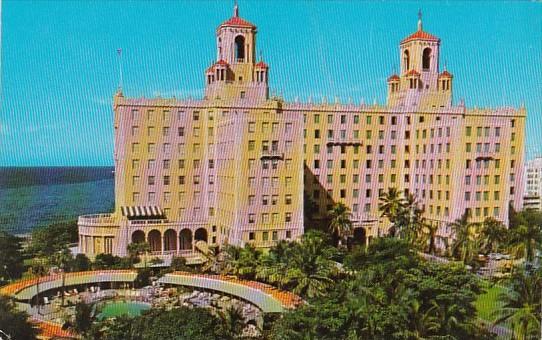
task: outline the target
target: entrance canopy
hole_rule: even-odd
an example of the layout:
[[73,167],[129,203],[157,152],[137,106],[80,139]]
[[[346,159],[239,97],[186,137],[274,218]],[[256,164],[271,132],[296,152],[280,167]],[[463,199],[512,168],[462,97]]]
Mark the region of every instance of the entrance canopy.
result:
[[127,217],[129,220],[134,219],[161,219],[165,218],[164,213],[160,207],[156,206],[122,206],[121,209],[122,215]]

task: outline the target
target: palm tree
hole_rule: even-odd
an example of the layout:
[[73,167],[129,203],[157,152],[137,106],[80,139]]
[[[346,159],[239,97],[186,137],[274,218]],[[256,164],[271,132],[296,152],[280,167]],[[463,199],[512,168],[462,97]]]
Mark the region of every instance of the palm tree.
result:
[[395,223],[398,215],[403,206],[404,200],[402,196],[402,191],[401,191],[394,187],[391,187],[379,197],[380,202],[379,204],[379,208],[382,217],[387,217],[392,224],[392,234],[395,234]]
[[318,233],[313,232],[304,235],[300,244],[293,249],[291,258],[289,263],[290,267],[287,273],[290,284],[294,293],[310,298],[318,297],[324,295],[329,287],[333,285],[333,278],[336,274],[338,270],[336,264],[333,260],[336,252],[336,248],[327,246],[325,237]]
[[530,274],[523,270],[519,270],[513,274],[510,283],[509,289],[504,291],[499,298],[504,304],[497,312],[497,318],[494,323],[499,324],[510,322],[513,328],[515,336],[519,339],[537,339],[540,334],[540,321],[539,316],[542,285],[542,272],[538,271]]
[[483,247],[486,253],[490,253],[496,251],[499,247],[499,246],[505,242],[507,234],[507,230],[503,223],[493,218],[489,217],[483,223],[481,232],[483,236]]
[[144,267],[146,270],[147,266],[147,258],[146,254],[150,251],[150,244],[147,242],[136,242],[128,244],[127,249],[129,255],[131,259],[135,259],[137,258],[141,255],[145,255],[144,258]]
[[291,282],[291,278],[288,271],[290,267],[289,260],[292,254],[293,249],[295,246],[292,242],[281,241],[276,244],[268,253],[263,255],[260,259],[260,262],[256,271],[256,278],[276,286],[281,289],[285,289]]
[[261,252],[248,243],[243,248],[232,246],[226,246],[224,249],[225,261],[226,265],[223,271],[226,274],[235,275],[241,278],[248,279],[254,279],[256,274],[256,269],[258,264],[258,260],[261,255]]
[[517,256],[523,258],[530,263],[534,260],[535,251],[540,248],[542,241],[542,235],[541,226],[528,222],[518,226],[510,231],[510,236],[509,247],[512,253]]
[[242,309],[238,306],[232,305],[225,310],[219,312],[219,316],[222,321],[225,330],[230,339],[241,338],[243,330],[246,325],[246,321],[243,315]]
[[423,214],[423,210],[419,208],[415,195],[409,194],[403,199],[395,218],[395,226],[399,231],[399,235],[413,245],[418,246],[424,241],[423,235],[423,231],[425,224],[422,214]]
[[461,261],[465,264],[470,263],[474,256],[476,251],[477,239],[476,241],[477,235],[478,224],[469,222],[469,215],[466,211],[459,220],[458,219],[450,225],[454,233],[454,241],[452,247],[452,253]]
[[52,263],[60,269],[62,278],[62,289],[61,302],[61,306],[64,306],[65,290],[65,273],[69,266],[69,265],[73,259],[71,252],[67,247],[65,247],[59,251],[52,256]]
[[41,259],[35,259],[33,264],[31,266],[31,270],[33,275],[37,277],[36,290],[36,294],[37,304],[38,314],[41,314],[40,293],[40,281],[41,277],[46,275],[48,273],[48,269],[45,264],[45,262]]
[[345,237],[351,233],[352,229],[352,220],[351,222],[352,215],[349,209],[344,203],[340,202],[335,204],[332,208],[328,213],[330,219],[329,230],[332,234],[337,237],[338,246],[342,245]]
[[410,323],[409,332],[410,338],[418,340],[429,339],[432,334],[436,334],[440,328],[440,322],[437,316],[438,305],[436,304],[425,310],[422,308],[422,304],[419,299],[413,298],[408,305],[408,312],[409,316],[408,319]]

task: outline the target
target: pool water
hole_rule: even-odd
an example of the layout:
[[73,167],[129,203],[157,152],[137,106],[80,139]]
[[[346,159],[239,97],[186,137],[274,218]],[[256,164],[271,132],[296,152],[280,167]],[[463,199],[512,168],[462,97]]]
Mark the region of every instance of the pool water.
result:
[[139,316],[142,312],[151,308],[149,304],[137,302],[132,302],[114,301],[112,302],[108,302],[102,306],[99,314],[98,315],[99,320],[116,317],[122,315],[135,316]]

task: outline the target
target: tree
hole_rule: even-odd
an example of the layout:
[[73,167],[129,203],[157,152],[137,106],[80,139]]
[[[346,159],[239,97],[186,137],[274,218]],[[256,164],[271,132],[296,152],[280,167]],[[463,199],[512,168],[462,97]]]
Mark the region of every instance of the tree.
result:
[[186,258],[185,258],[181,256],[174,256],[172,259],[170,267],[173,271],[182,271],[191,272],[192,268],[187,265],[186,262]]
[[387,192],[382,193],[379,198],[379,208],[382,217],[386,217],[392,224],[392,228],[390,232],[394,236],[396,227],[395,224],[399,213],[403,206],[404,200],[402,196],[402,191],[401,191],[394,187],[390,187]]
[[73,259],[71,252],[66,246],[63,249],[52,255],[51,259],[51,263],[56,266],[60,269],[62,278],[61,295],[61,306],[64,306],[65,288],[65,273],[69,270],[69,266]]
[[225,330],[220,318],[214,315],[209,310],[201,308],[191,308],[182,306],[171,310],[152,309],[140,316],[133,318],[129,318],[123,317],[101,321],[94,326],[92,332],[95,338],[107,340],[140,340],[147,339],[151,340],[166,339],[216,340],[231,339]]
[[120,265],[122,260],[120,257],[109,254],[101,253],[96,256],[93,265],[92,264],[93,269],[97,270],[106,269],[118,268]]
[[244,279],[253,280],[256,275],[256,268],[258,264],[258,261],[262,253],[251,245],[247,244],[242,248],[229,245],[223,248],[224,255],[225,267],[222,271],[226,274],[235,275]]
[[43,259],[37,258],[38,259],[34,259],[34,261],[31,266],[31,270],[33,277],[34,275],[37,279],[36,286],[36,298],[37,304],[38,314],[41,314],[40,290],[40,283],[41,277],[46,275],[47,273],[48,275],[48,268],[46,265],[45,261]]
[[346,244],[345,237],[351,234],[353,225],[351,220],[352,216],[349,208],[343,203],[339,202],[334,205],[328,214],[330,220],[329,229],[332,235],[337,238],[337,244],[340,248],[340,246]]
[[356,254],[347,255],[346,266],[353,271],[348,277],[336,281],[329,289],[325,296],[311,299],[309,303],[287,312],[273,326],[270,338],[275,340],[336,339],[487,339],[489,335],[479,327],[473,303],[480,292],[477,278],[462,266],[454,264],[444,265],[421,261],[414,247],[404,240],[392,238],[378,238],[367,247],[356,248]]
[[511,252],[518,257],[523,258],[529,263],[533,262],[536,250],[540,249],[542,242],[542,213],[534,211],[526,210],[514,215],[513,225],[509,231],[509,242],[508,246]]
[[144,255],[144,266],[146,269],[147,265],[147,258],[146,254],[150,251],[150,244],[147,242],[136,242],[128,244],[127,249],[130,258],[134,260],[134,262],[138,260],[139,260],[139,256]]
[[467,212],[465,212],[460,219],[458,219],[450,225],[454,233],[454,241],[452,247],[452,252],[454,256],[465,264],[471,263],[476,255],[479,243],[477,242],[478,230],[479,225],[475,223],[471,223],[469,220],[469,216]]
[[[396,214],[395,219],[395,228],[398,229],[399,236],[407,241],[414,246],[419,248],[424,249],[426,245],[428,237],[424,237],[424,231],[430,231],[426,224],[422,215],[423,214],[423,210],[419,208],[418,204],[414,195],[408,194],[402,201]],[[429,236],[429,242],[431,242],[431,238]]]
[[540,333],[540,306],[542,286],[542,272],[540,269],[534,272],[529,273],[524,270],[518,270],[514,272],[511,278],[507,289],[500,295],[500,300],[503,301],[503,306],[497,310],[495,324],[502,324],[509,321],[514,331],[515,336],[519,339],[539,339]]
[[63,325],[63,328],[67,328],[72,329],[76,332],[82,335],[86,334],[91,328],[93,324],[94,316],[94,309],[91,304],[87,304],[83,302],[77,302],[75,306],[75,313],[71,319]]
[[221,319],[224,331],[228,338],[232,339],[236,339],[241,338],[241,335],[246,325],[245,319],[243,315],[242,309],[238,306],[233,305],[222,311],[218,314]]
[[[280,286],[292,291],[297,294],[309,299],[317,297],[324,296],[329,288],[333,285],[333,279],[338,275],[338,269],[337,264],[334,260],[337,256],[337,249],[329,245],[329,241],[325,234],[315,231],[310,231],[303,235],[300,243],[293,243],[290,249],[283,244],[278,248],[273,249],[269,252],[274,256],[262,258],[261,265],[265,268],[259,268],[259,277],[264,278],[271,283],[275,283],[279,282]],[[274,263],[271,262],[274,257],[278,261]],[[266,271],[265,267],[273,269]]]
[[29,252],[32,254],[40,256],[49,256],[60,250],[70,244],[78,242],[78,234],[77,221],[55,223],[45,227],[41,227],[33,230]]
[[507,238],[507,232],[506,228],[503,223],[491,217],[485,219],[482,225],[481,233],[483,237],[483,249],[487,255],[495,251],[503,244],[504,244]]
[[81,271],[87,271],[91,269],[91,262],[89,258],[84,254],[80,254],[82,253],[76,255],[71,264],[71,270],[76,272]]
[[0,295],[0,338],[4,339],[5,335],[11,339],[26,339],[31,340],[36,339],[38,331],[28,320],[28,316],[25,312],[18,310],[13,301],[9,297]]
[[21,239],[4,231],[0,231],[0,285],[4,282],[20,278],[24,271],[23,258],[21,251]]

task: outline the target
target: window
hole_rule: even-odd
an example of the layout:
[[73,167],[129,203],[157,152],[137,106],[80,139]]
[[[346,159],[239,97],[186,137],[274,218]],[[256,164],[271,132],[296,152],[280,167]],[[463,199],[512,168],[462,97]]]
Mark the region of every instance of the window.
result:
[[291,222],[292,217],[292,213],[290,212],[286,212],[285,215],[285,222]]
[[431,50],[430,48],[426,48],[423,50],[422,65],[423,70],[428,70],[430,69],[431,57]]
[[193,121],[199,121],[199,118],[200,116],[198,111],[194,111],[193,114]]

